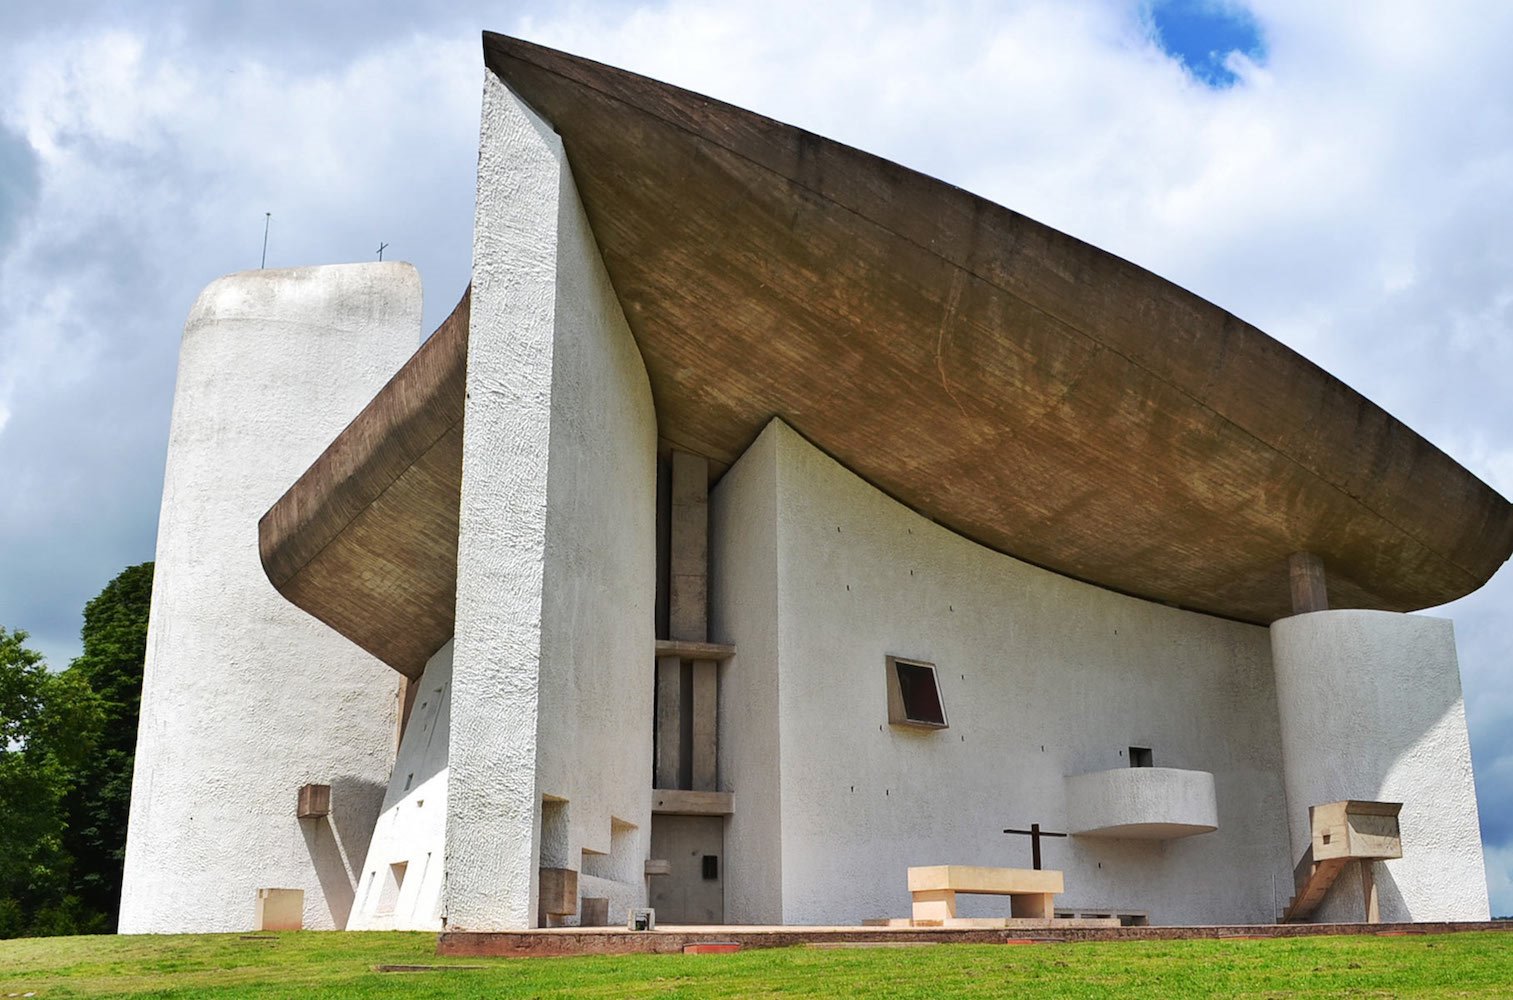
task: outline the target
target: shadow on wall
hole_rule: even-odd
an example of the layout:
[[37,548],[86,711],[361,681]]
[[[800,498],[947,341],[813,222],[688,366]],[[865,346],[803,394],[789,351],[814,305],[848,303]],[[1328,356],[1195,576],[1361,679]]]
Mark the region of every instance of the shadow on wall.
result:
[[345,930],[361,874],[361,869],[387,787],[382,783],[345,776],[331,781],[331,813],[325,817],[298,820],[329,912],[330,926]]
[[[1365,905],[1358,863],[1352,862],[1347,864],[1328,893],[1325,903],[1333,906],[1331,919],[1346,922],[1365,919]],[[1372,865],[1380,912],[1384,920],[1391,920],[1393,915],[1409,912],[1409,904],[1392,873],[1392,862],[1375,861]]]

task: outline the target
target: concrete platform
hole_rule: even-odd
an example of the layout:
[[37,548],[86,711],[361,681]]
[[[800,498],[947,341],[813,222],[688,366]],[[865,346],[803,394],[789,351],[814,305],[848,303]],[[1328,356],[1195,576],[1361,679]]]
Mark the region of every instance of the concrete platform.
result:
[[1054,927],[1063,928],[1093,928],[1122,926],[1119,918],[1064,918],[1055,920],[1053,924],[1042,918],[991,917],[987,918],[972,918],[951,917],[939,919],[919,918],[894,918],[863,921],[864,928],[962,929],[998,929],[1037,930]]
[[457,957],[544,957],[601,954],[659,953],[696,953],[709,950],[701,945],[734,944],[744,949],[804,946],[815,947],[893,947],[941,944],[1008,944],[1104,941],[1207,939],[1247,939],[1337,935],[1399,936],[1474,931],[1513,932],[1513,921],[1441,923],[1163,926],[1067,926],[1092,922],[1057,920],[1033,926],[973,927],[953,928],[769,926],[738,925],[716,926],[663,926],[652,932],[634,932],[619,928],[556,928],[514,932],[444,932],[438,936],[437,955]]

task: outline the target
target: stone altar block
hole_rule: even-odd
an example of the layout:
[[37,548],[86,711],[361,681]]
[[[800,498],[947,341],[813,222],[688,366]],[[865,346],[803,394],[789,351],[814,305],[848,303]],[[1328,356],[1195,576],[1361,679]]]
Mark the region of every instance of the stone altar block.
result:
[[937,866],[909,867],[908,884],[912,899],[912,919],[933,921],[956,919],[956,894],[985,894],[1009,896],[1012,917],[1052,920],[1055,910],[1054,897],[1065,890],[1062,871],[945,865]]

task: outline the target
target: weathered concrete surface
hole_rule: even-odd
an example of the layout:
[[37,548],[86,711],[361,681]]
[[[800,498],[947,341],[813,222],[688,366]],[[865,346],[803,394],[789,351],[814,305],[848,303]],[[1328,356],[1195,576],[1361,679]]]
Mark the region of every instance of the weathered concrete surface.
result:
[[454,632],[459,493],[470,296],[465,293],[449,317],[258,522],[259,548],[268,578],[285,597],[410,678],[417,679],[430,658]]
[[[673,87],[514,39],[485,35],[485,60],[561,133],[598,245],[648,369],[664,443],[710,458],[718,476],[776,414],[868,482],[928,517],[998,551],[1116,590],[1263,625],[1290,613],[1288,557],[1301,552],[1322,561],[1334,606],[1403,610],[1435,606],[1480,587],[1513,551],[1513,506],[1383,410],[1255,328],[1148,272],[966,192],[842,145]],[[386,393],[376,418],[345,433],[324,465],[265,524],[270,573],[290,597],[411,677],[453,632],[460,455],[461,378],[433,380],[434,397],[407,396],[423,379]],[[366,560],[413,568],[389,587],[373,587],[360,570]],[[402,439],[373,453],[371,430],[387,425]],[[434,439],[420,435],[429,413],[451,432]],[[497,202],[525,191],[480,192]],[[387,490],[386,501],[347,506]]]
[[[644,820],[650,813],[656,420],[644,369],[601,263],[556,136],[489,72],[485,76],[463,444],[444,911],[450,929],[487,930],[535,926],[538,862],[578,869],[588,855],[634,855],[594,864],[600,873],[624,874],[645,857]],[[557,819],[548,827],[541,820],[542,796],[553,796]],[[628,891],[644,894],[638,872]]]
[[[712,500],[714,640],[736,645],[722,692],[722,780],[737,793],[730,826],[728,906],[744,920],[833,925],[910,912],[904,872],[912,865],[945,864],[1025,867],[1030,845],[999,831],[1039,821],[1047,830],[1067,830],[1066,776],[1121,766],[1128,745],[1151,747],[1158,765],[1213,773],[1219,832],[1173,841],[1081,837],[1044,842],[1044,865],[1067,873],[1061,910],[1149,913],[1152,923],[1271,921],[1273,874],[1285,886],[1291,871],[1269,638],[1266,630],[1129,598],[1020,563],[929,522],[869,486],[775,420],[716,488]],[[891,654],[935,663],[951,728],[929,731],[887,725],[884,659]],[[744,852],[754,852],[782,889],[760,888],[757,905],[743,899],[757,878],[746,874]],[[962,898],[963,916],[1003,915],[1001,902]]]
[[[396,686],[392,671],[281,597],[265,577],[258,555],[256,520],[414,351],[421,333],[421,286],[408,264],[388,263],[241,272],[208,285],[190,312],[182,342],[164,485],[119,928],[125,933],[237,931],[251,929],[257,887],[303,888],[305,928],[342,928],[393,756]],[[332,814],[327,820],[296,819],[297,790],[307,782],[332,785]]]
[[[1404,857],[1373,865],[1383,920],[1485,920],[1489,907],[1478,814],[1452,623],[1446,619],[1381,612],[1334,610],[1283,618],[1271,627],[1294,863],[1312,842],[1307,807],[1347,799],[1403,802],[1399,819]],[[1358,869],[1350,865],[1316,912],[1322,922],[1361,919],[1362,899]]]
[[1137,839],[1170,840],[1215,831],[1219,822],[1213,774],[1203,771],[1156,767],[1125,767],[1070,776],[1066,780],[1067,832],[1076,835]]
[[981,543],[1071,576],[1142,596],[1265,625],[1290,612],[1287,556],[1305,550],[1324,560],[1333,606],[1409,610],[1436,605],[1480,587],[1513,551],[1513,506],[1383,410],[1262,332],[1149,272],[973,195],[865,153],[696,94],[516,39],[484,34],[485,62],[560,132],[607,266],[649,370],[664,439],[720,463],[733,463],[774,414],[884,493]]

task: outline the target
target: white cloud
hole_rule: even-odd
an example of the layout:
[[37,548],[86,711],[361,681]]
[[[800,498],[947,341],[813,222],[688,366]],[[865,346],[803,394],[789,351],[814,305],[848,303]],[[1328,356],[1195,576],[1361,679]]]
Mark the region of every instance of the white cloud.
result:
[[119,24],[31,38],[8,48],[0,62],[0,124],[23,137],[36,168],[36,186],[0,248],[0,408],[11,416],[0,430],[0,464],[8,479],[0,509],[0,623],[27,628],[57,662],[76,648],[80,608],[121,566],[151,558],[179,330],[197,291],[220,273],[257,266],[264,211],[274,212],[269,264],[275,266],[370,258],[380,239],[422,268],[428,283],[427,314],[443,317],[467,281],[480,71],[477,40],[403,35],[314,73],[296,73],[253,52],[218,51],[179,31]]

